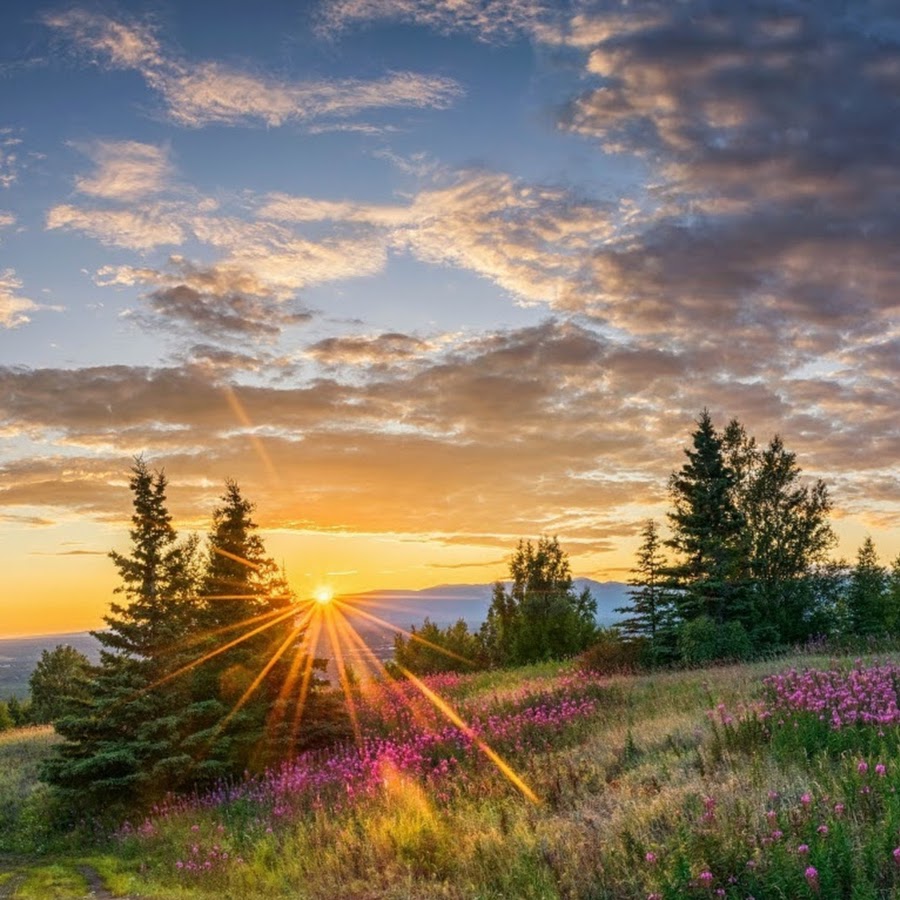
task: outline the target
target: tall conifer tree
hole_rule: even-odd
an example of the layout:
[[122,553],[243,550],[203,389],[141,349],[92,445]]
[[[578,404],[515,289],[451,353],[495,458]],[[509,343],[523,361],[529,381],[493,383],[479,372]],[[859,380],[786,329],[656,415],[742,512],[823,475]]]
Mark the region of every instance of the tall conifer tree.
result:
[[90,670],[89,696],[55,724],[65,741],[45,769],[46,779],[82,803],[93,803],[109,810],[125,804],[138,806],[186,786],[190,757],[182,748],[183,726],[180,714],[188,698],[184,681],[165,679],[182,660],[173,651],[196,624],[196,605],[188,560],[190,545],[179,544],[166,504],[166,480],[163,473],[152,473],[140,457],[132,469],[133,508],[130,553],[111,552],[122,582],[116,591],[125,601],[112,604],[105,630],[92,633],[102,646],[100,664]]

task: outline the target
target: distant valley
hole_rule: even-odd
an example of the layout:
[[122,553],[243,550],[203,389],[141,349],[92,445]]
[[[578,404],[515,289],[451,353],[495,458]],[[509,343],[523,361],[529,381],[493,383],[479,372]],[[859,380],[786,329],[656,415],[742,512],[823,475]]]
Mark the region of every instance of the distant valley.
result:
[[[474,630],[484,621],[491,601],[492,584],[455,584],[437,586],[421,590],[377,590],[354,596],[354,603],[367,614],[402,629],[421,625],[426,617],[442,627],[462,619]],[[70,644],[95,662],[99,659],[100,645],[88,631],[21,638],[0,639],[0,700],[13,696],[24,698],[28,693],[28,679],[43,650],[49,650],[60,644]],[[580,592],[587,586],[597,603],[597,622],[602,625],[613,625],[620,617],[614,610],[627,600],[628,585],[617,582],[599,582],[585,578],[574,579],[575,590]],[[378,658],[384,660],[391,658],[396,631],[376,624],[361,614],[347,616]],[[350,647],[347,654],[350,663],[361,653]]]

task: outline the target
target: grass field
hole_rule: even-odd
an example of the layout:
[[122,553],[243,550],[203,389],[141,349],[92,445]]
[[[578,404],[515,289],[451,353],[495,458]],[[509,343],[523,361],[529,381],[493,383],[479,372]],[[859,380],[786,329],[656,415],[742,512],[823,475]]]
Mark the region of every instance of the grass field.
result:
[[[0,854],[0,897],[49,898],[101,897],[199,898],[509,898],[705,898],[900,897],[900,765],[897,709],[889,695],[900,679],[892,666],[805,657],[748,665],[637,677],[596,678],[556,665],[427,681],[424,693],[443,698],[452,709],[442,711],[414,685],[361,691],[356,710],[365,745],[302,758],[280,772],[203,797],[167,803],[147,819],[121,824],[113,834],[53,833],[53,800],[35,781],[37,766],[56,740],[48,729],[13,732],[0,738]],[[793,666],[833,673],[763,685],[764,676]],[[472,729],[450,722],[454,709]]]

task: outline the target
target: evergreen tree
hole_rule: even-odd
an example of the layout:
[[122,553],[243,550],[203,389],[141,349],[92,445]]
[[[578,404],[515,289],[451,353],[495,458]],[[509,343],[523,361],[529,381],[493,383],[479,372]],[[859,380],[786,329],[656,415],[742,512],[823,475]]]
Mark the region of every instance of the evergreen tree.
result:
[[810,635],[815,610],[812,586],[809,576],[813,566],[822,563],[835,538],[827,517],[831,507],[826,485],[820,480],[810,485],[799,485],[800,471],[795,454],[786,450],[780,437],[776,435],[765,450],[756,454],[739,483],[737,501],[745,522],[744,554],[746,575],[752,587],[752,618],[758,636],[768,630],[772,640],[788,643],[800,642]]
[[66,712],[73,699],[87,700],[89,696],[88,672],[91,664],[85,655],[70,645],[57,645],[52,651],[44,650],[29,679],[29,687],[31,698],[31,717],[34,722],[40,724],[50,723]]
[[511,585],[508,591],[502,583],[496,584],[488,618],[482,629],[482,637],[489,658],[496,664],[524,664],[541,660],[566,658],[582,651],[590,644],[596,632],[596,603],[587,589],[578,594],[574,589],[567,555],[561,550],[557,538],[540,537],[536,545],[521,540],[510,562]]
[[867,536],[858,552],[856,565],[852,568],[847,589],[847,603],[852,633],[858,635],[884,635],[887,629],[888,576],[883,567],[879,564],[876,550],[871,537]]
[[734,491],[738,476],[725,460],[722,438],[715,431],[708,410],[703,410],[692,438],[692,447],[684,451],[688,459],[679,472],[671,474],[669,486],[674,509],[668,514],[673,536],[665,543],[680,555],[680,561],[670,569],[669,573],[678,589],[676,602],[680,618],[687,620],[706,614],[719,627],[727,621],[746,619],[745,587],[742,577],[742,536],[746,522],[735,502]]
[[[299,745],[321,739],[320,730],[329,731],[325,721],[335,715],[324,715],[317,678],[307,699],[306,727],[300,736],[291,731],[293,716],[288,708],[290,699],[281,690],[302,647],[303,631],[296,626],[295,599],[282,572],[267,553],[252,516],[254,505],[243,497],[236,482],[228,480],[220,504],[213,513],[213,526],[208,538],[208,555],[203,585],[203,638],[194,651],[199,659],[212,654],[192,675],[194,734],[190,743],[198,760],[193,777],[202,782],[261,769],[292,752]],[[240,639],[227,653],[217,653],[219,648]]]
[[657,660],[670,655],[673,635],[673,599],[667,574],[668,569],[655,519],[648,519],[641,533],[643,541],[637,552],[637,557],[630,581],[632,588],[628,593],[631,599],[629,604],[615,610],[627,617],[617,626],[626,639],[646,639],[650,644],[651,655]]
[[900,634],[900,553],[892,562],[887,575],[884,603],[885,603],[885,626],[889,633],[895,636]]
[[81,805],[103,806],[107,812],[127,805],[145,805],[168,792],[184,788],[191,758],[180,745],[184,734],[180,713],[188,699],[183,682],[164,680],[181,660],[170,652],[196,622],[194,596],[186,558],[191,549],[179,543],[166,506],[166,479],[162,473],[152,473],[140,457],[132,468],[133,507],[130,554],[110,553],[123,582],[116,590],[126,601],[112,604],[105,631],[92,632],[102,646],[100,664],[90,669],[90,698],[72,702],[69,713],[55,723],[57,730],[66,740],[45,768],[45,778]]

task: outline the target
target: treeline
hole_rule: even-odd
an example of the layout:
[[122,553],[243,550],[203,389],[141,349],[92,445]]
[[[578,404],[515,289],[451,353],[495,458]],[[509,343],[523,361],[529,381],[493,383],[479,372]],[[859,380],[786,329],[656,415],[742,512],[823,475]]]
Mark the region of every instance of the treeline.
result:
[[795,457],[777,435],[763,448],[733,419],[722,432],[716,430],[707,411],[702,412],[681,469],[670,475],[669,488],[668,537],[663,537],[655,521],[646,522],[631,582],[630,603],[619,610],[626,618],[595,653],[598,659],[617,652],[643,665],[678,662],[700,664],[718,659],[746,659],[762,653],[827,637],[845,642],[900,633],[900,557],[889,570],[879,566],[873,542],[867,537],[854,567],[828,558],[836,541],[828,517],[832,505],[824,482],[805,483]]
[[[42,775],[72,807],[111,810],[146,806],[167,794],[194,789],[265,768],[300,749],[347,734],[346,716],[315,675],[302,680],[298,674],[324,669],[325,660],[308,660],[303,640],[305,632],[284,574],[267,554],[252,517],[253,507],[233,481],[227,482],[204,544],[195,536],[179,539],[167,507],[165,475],[152,472],[140,458],[132,470],[133,511],[129,553],[110,553],[120,577],[120,602],[112,603],[105,629],[92,633],[102,646],[99,665],[91,665],[60,648],[46,655],[32,680],[32,714],[51,719],[64,740]],[[70,667],[69,689],[57,691],[54,709],[45,709],[43,688],[53,671]],[[301,724],[297,696],[305,692]]]
[[594,624],[595,605],[589,595],[574,595],[568,561],[554,538],[520,543],[510,564],[511,588],[497,582],[487,619],[478,631],[470,632],[464,620],[444,629],[428,621],[410,637],[395,638],[395,658],[403,668],[420,673],[514,665],[584,653],[585,664],[602,669],[632,669],[748,658],[827,637],[848,644],[877,636],[900,635],[900,556],[889,569],[880,566],[872,540],[867,538],[854,566],[828,557],[836,541],[829,519],[831,502],[825,482],[804,480],[795,456],[777,435],[763,447],[734,419],[720,432],[715,428],[708,411],[702,411],[685,452],[686,462],[670,476],[666,534],[653,519],[643,525],[627,604],[617,610],[624,619],[614,628],[598,629]]
[[394,664],[401,675],[404,669],[419,674],[432,674],[444,671],[466,672],[489,667],[513,666],[574,656],[591,646],[597,637],[596,602],[587,589],[577,593],[574,587],[568,558],[555,538],[542,537],[536,542],[520,541],[509,563],[510,583],[496,582],[486,620],[477,632],[471,632],[463,619],[443,629],[427,619],[421,628],[412,627],[409,638],[398,633],[394,642]]

